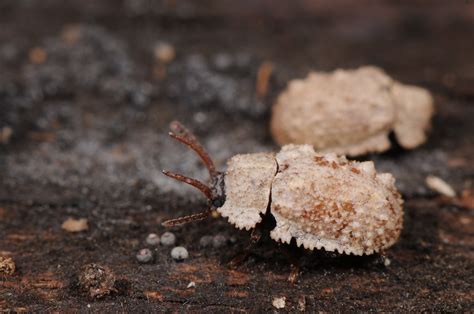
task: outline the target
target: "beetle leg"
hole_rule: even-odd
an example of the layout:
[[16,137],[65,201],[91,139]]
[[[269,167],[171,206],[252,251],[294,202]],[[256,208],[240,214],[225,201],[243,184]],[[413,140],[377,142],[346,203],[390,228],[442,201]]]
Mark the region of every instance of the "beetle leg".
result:
[[289,275],[287,279],[291,284],[295,284],[298,278],[300,270],[300,255],[301,255],[299,250],[292,250],[292,247],[288,247],[287,245],[280,245],[280,248],[283,253],[287,258],[290,263],[290,268],[291,270]]
[[249,256],[260,240],[262,236],[262,231],[260,225],[258,225],[252,230],[250,238],[250,242],[243,252],[240,253],[232,259],[229,263],[229,267],[231,268],[235,268],[239,266],[248,259]]
[[165,170],[161,171],[167,176],[177,180],[188,184],[198,189],[210,200],[212,199],[212,192],[210,188],[206,185],[198,180],[191,178],[187,177],[183,175],[172,172],[170,171]]
[[291,284],[295,284],[298,278],[300,270],[299,263],[299,261],[294,262],[296,263],[291,263],[290,268],[291,266],[291,270],[290,274],[287,279]]
[[392,269],[394,268],[389,267],[391,262],[386,253],[383,249],[382,251],[378,252],[376,256],[376,262],[382,267],[383,271],[390,275],[391,276],[393,276],[394,281],[399,282],[399,283],[403,281],[401,277]]
[[171,132],[168,132],[170,136],[175,139],[186,145],[196,152],[203,162],[207,168],[212,179],[216,177],[218,173],[214,164],[214,163],[207,152],[197,139],[194,134],[187,129],[180,123],[177,121],[173,121],[170,125]]

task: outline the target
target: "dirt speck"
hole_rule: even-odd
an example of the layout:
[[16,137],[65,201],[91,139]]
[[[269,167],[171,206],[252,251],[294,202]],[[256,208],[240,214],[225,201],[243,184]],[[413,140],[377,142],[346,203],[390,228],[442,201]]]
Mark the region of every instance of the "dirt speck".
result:
[[77,219],[71,218],[66,219],[61,226],[62,229],[68,232],[72,232],[72,233],[84,231],[88,229],[88,220],[84,218]]
[[114,286],[116,279],[115,274],[107,267],[101,266],[97,264],[90,264],[83,267],[83,271],[79,274],[79,283],[82,288],[90,297],[95,298],[102,298],[114,292],[117,292],[117,290]]
[[272,302],[272,304],[275,308],[280,309],[281,309],[285,308],[286,302],[286,297],[275,297]]
[[7,275],[11,275],[15,272],[16,266],[12,258],[0,256],[0,273],[6,274]]

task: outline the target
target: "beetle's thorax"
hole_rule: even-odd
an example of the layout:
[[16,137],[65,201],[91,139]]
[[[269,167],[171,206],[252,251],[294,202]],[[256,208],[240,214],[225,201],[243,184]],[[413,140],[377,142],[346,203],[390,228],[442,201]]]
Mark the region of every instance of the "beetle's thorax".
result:
[[229,222],[238,228],[248,230],[255,227],[262,220],[262,216],[267,210],[270,200],[271,185],[277,171],[277,164],[273,153],[256,153],[252,154],[244,154],[236,155],[228,160],[225,175],[225,203],[216,209],[222,216],[228,218]]

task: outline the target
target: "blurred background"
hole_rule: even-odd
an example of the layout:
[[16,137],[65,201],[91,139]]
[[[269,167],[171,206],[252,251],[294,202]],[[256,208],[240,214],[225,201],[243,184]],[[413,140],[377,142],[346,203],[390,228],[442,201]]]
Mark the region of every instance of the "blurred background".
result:
[[[469,0],[449,1],[249,1],[124,0],[120,1],[71,0],[67,1],[1,0],[0,5],[0,207],[0,236],[21,230],[56,232],[67,215],[87,217],[93,231],[79,240],[70,251],[87,250],[80,258],[74,253],[64,261],[60,256],[66,242],[44,243],[49,264],[61,263],[74,273],[82,260],[113,260],[118,266],[137,246],[127,240],[140,238],[165,218],[199,210],[206,206],[200,194],[160,174],[163,168],[206,180],[206,170],[193,154],[167,137],[168,122],[178,119],[196,133],[220,168],[224,168],[226,159],[237,153],[278,150],[268,131],[271,104],[291,79],[304,77],[310,70],[327,71],[371,64],[379,66],[395,79],[427,88],[433,93],[437,111],[427,144],[412,151],[404,151],[395,145],[388,153],[360,158],[374,160],[378,170],[392,172],[404,197],[409,200],[430,199],[435,195],[424,186],[425,177],[431,174],[443,177],[458,191],[471,188],[474,169],[472,160],[474,135],[474,2]],[[408,214],[408,225],[418,230],[404,235],[405,239],[435,243],[439,240],[418,233],[434,228],[439,218],[425,212]],[[20,244],[6,241],[0,250],[15,252],[28,248],[31,242]],[[36,250],[28,257],[20,255],[19,260],[34,260],[38,268],[45,267]],[[447,306],[452,295],[444,295],[436,309],[452,310],[457,308]],[[460,266],[472,261],[472,257],[459,260]],[[23,304],[13,296],[10,304]],[[468,296],[458,302],[469,305]],[[472,231],[471,227],[468,232],[472,249]]]
[[[459,94],[473,98],[474,70],[473,5],[468,2],[425,1],[392,3],[368,1],[356,4],[351,1],[337,1],[331,5],[316,1],[160,1],[138,0],[110,1],[2,1],[0,12],[0,95],[4,183],[8,193],[27,193],[32,197],[50,197],[45,188],[64,193],[106,193],[123,197],[134,190],[152,199],[160,192],[192,191],[163,176],[160,169],[168,168],[199,177],[207,174],[193,155],[167,138],[167,126],[171,120],[178,119],[198,134],[221,168],[234,153],[275,150],[268,131],[269,111],[275,98],[291,79],[304,77],[311,70],[331,70],[373,64],[381,67],[400,82],[424,86],[435,93],[438,112],[450,112],[462,104],[441,98]],[[463,139],[451,134],[470,119],[459,122],[448,116],[441,124],[436,121],[429,145],[434,149],[427,152],[422,149],[397,156],[397,163],[408,155],[432,161],[429,171],[441,171],[446,149],[459,146]],[[257,95],[257,72],[265,66],[271,70],[265,95]],[[421,193],[418,181],[414,186],[400,174],[399,179],[405,193]],[[398,171],[413,175],[412,168],[421,169],[410,160]],[[381,163],[379,167],[388,168],[392,166]]]

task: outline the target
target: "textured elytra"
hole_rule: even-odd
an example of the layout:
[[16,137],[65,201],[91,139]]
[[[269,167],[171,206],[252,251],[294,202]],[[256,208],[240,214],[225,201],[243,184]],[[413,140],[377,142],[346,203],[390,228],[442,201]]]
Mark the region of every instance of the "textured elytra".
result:
[[272,239],[287,243],[295,237],[297,245],[310,249],[321,249],[354,255],[371,254],[387,248],[396,242],[401,231],[403,218],[402,200],[394,185],[394,177],[389,173],[377,174],[372,162],[361,162],[348,161],[343,157],[339,157],[334,154],[317,154],[310,145],[286,145],[276,156],[279,170],[272,184],[272,195],[271,212],[275,217],[277,225],[271,233]]
[[433,113],[433,100],[429,92],[421,88],[401,84],[393,80],[377,67],[367,66],[352,70],[337,70],[331,73],[317,72],[310,73],[305,80],[297,79],[290,82],[286,90],[280,94],[272,112],[271,129],[275,141],[282,145],[291,143],[298,144],[311,144],[319,151],[329,151],[353,156],[373,152],[380,152],[390,148],[388,135],[393,129],[401,146],[410,149],[422,144],[426,139],[425,133],[430,124],[430,120]]
[[227,199],[223,207],[218,209],[232,223],[239,228],[253,228],[261,220],[261,216],[270,205],[270,212],[276,220],[276,227],[271,232],[271,236],[274,240],[288,243],[295,237],[297,245],[311,250],[320,249],[342,253],[360,255],[378,252],[393,245],[399,237],[403,220],[402,200],[394,185],[395,180],[392,175],[387,173],[377,174],[372,162],[363,162],[349,161],[344,157],[339,157],[334,154],[317,154],[310,145],[285,145],[277,155],[265,154],[236,155],[230,160],[226,175],[226,187]]

